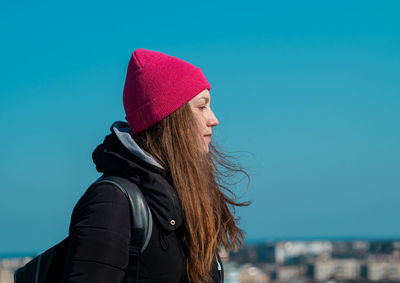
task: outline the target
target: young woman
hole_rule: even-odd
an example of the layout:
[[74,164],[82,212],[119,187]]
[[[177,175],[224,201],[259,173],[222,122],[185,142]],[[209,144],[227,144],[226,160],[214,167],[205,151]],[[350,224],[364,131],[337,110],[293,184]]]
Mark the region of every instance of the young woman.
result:
[[[231,209],[248,204],[235,202],[235,196],[224,184],[223,179],[231,173],[241,172],[248,176],[238,165],[231,163],[227,157],[218,151],[211,141],[213,128],[220,123],[211,109],[210,85],[199,68],[183,60],[158,52],[138,48],[132,55],[128,67],[123,96],[123,101],[127,122],[115,122],[111,127],[111,132],[93,152],[93,159],[98,171],[105,174],[123,177],[137,184],[143,193],[153,215],[153,228],[149,244],[140,257],[138,282],[172,283],[177,282],[223,282],[223,270],[218,251],[222,244],[227,249],[235,249],[242,244],[244,235],[242,230],[237,227],[237,221]],[[85,193],[74,208],[69,233],[70,243],[62,282],[105,282],[110,283],[124,282],[129,261],[128,250],[131,235],[129,204],[124,194],[112,184],[102,183],[93,187]]]

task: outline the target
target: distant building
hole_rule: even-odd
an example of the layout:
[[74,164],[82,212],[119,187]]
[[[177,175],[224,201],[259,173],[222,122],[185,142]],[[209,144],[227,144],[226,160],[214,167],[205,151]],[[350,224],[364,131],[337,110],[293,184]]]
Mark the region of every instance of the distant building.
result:
[[240,282],[243,283],[269,283],[270,279],[268,275],[261,269],[250,264],[246,264],[239,268],[240,278]]
[[353,241],[355,242],[347,241],[336,241],[332,243],[332,252],[331,254],[333,258],[358,258],[360,259],[365,257],[368,253],[370,248],[370,244],[368,242],[364,241]]
[[289,241],[287,242],[278,242],[275,247],[275,256],[276,262],[282,264],[286,262],[289,258],[293,258],[301,256],[317,256],[323,253],[331,253],[332,249],[332,243],[328,241],[314,241],[310,242],[296,241]]
[[3,283],[14,283],[14,274],[15,270],[24,265],[29,261],[32,259],[29,257],[24,257],[22,258],[9,258],[1,259],[0,262],[0,282]]
[[241,249],[236,252],[230,252],[228,258],[233,261],[244,264],[249,263],[263,262],[268,263],[275,263],[275,243],[266,243],[264,244],[250,245]]
[[360,264],[359,260],[353,259],[319,259],[314,262],[313,267],[313,278],[318,281],[322,281],[327,280],[331,278],[334,278],[342,280],[347,279],[356,279],[360,278]]
[[370,256],[366,262],[363,266],[363,271],[362,277],[373,281],[382,280],[393,280],[400,281],[400,259],[390,256]]
[[392,254],[394,250],[394,242],[390,241],[372,241],[371,243],[370,241],[370,246],[369,253],[372,254]]
[[291,266],[279,266],[276,268],[275,275],[279,282],[291,282],[296,279],[304,277],[305,273],[305,269],[303,266],[299,265],[295,265]]
[[219,256],[220,256],[222,261],[229,261],[229,252],[223,247],[221,247],[219,251]]
[[223,263],[224,269],[224,283],[241,283],[240,278],[240,274],[236,263],[230,262],[225,262]]
[[269,263],[275,263],[275,244],[273,243],[265,243],[267,244],[259,245],[257,247],[257,256],[258,262]]

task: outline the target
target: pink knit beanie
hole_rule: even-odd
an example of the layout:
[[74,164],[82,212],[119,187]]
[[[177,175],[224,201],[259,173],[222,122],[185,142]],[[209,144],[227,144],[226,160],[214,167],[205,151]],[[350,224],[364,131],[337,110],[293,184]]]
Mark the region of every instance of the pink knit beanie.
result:
[[206,88],[210,91],[211,87],[201,69],[181,59],[167,55],[163,53],[140,48],[135,50],[130,59],[127,71],[123,94],[123,102],[127,120],[134,134],[136,134],[152,126],[182,106]]

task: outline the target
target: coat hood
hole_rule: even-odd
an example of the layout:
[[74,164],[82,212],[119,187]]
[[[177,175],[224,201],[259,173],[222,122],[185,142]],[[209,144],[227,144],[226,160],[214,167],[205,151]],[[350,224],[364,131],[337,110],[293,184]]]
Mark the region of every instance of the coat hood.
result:
[[126,122],[117,121],[110,127],[111,133],[105,137],[104,142],[96,147],[92,154],[93,160],[96,166],[96,170],[107,175],[112,175],[124,177],[137,184],[143,193],[151,210],[153,215],[164,228],[169,231],[177,229],[183,223],[183,218],[181,204],[178,195],[172,185],[172,181],[160,163],[148,153],[139,147],[130,134],[131,130]]

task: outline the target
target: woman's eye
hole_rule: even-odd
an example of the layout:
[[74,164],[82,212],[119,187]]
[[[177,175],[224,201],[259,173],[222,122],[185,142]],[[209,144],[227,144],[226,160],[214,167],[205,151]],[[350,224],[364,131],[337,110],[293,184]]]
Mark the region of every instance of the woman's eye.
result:
[[200,106],[199,108],[202,110],[206,109],[208,107],[204,106]]

